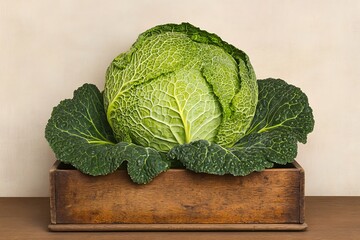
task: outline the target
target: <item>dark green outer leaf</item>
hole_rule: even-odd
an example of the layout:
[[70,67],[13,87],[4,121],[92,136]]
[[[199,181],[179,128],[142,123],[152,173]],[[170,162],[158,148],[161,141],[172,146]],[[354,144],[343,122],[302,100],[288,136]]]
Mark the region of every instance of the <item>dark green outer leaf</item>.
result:
[[127,169],[128,173],[133,181],[140,184],[144,184],[149,182],[155,177],[161,173],[165,171],[170,167],[166,160],[154,149],[140,146],[133,144],[126,143],[122,142],[126,145],[126,150],[122,152],[116,153],[116,157],[117,156],[128,162]]
[[288,84],[283,80],[279,79],[270,79],[258,80],[259,94],[259,99],[255,115],[250,127],[247,132],[247,134],[254,133],[261,133],[275,129],[279,130],[286,129],[293,135],[294,135],[299,142],[306,143],[307,139],[307,134],[313,131],[314,125],[314,120],[312,110],[309,105],[307,97],[300,89],[292,85]]
[[249,155],[261,155],[261,158],[267,161],[280,164],[285,164],[293,161],[297,154],[297,141],[295,136],[291,132],[286,129],[281,130],[275,129],[274,130],[261,133],[256,133],[248,135],[242,139],[230,150],[241,153],[245,152]]
[[262,155],[257,152],[253,155],[251,152],[234,150],[224,148],[217,144],[209,142],[205,140],[199,140],[188,144],[184,144],[173,148],[169,153],[169,158],[180,160],[186,168],[195,172],[199,172],[219,175],[230,174],[237,176],[243,176],[247,175],[255,170],[259,171],[268,167],[272,167],[272,163],[265,161]]
[[152,180],[153,177],[168,169],[168,164],[162,158],[158,152],[153,149],[139,146],[123,142],[115,143],[112,131],[107,121],[102,100],[102,95],[95,85],[85,84],[75,91],[73,99],[68,99],[64,100],[54,109],[46,127],[45,136],[58,159],[63,162],[70,164],[82,172],[94,176],[101,175],[105,175],[115,171],[124,161],[128,161],[128,172],[133,181],[139,183],[146,183]]

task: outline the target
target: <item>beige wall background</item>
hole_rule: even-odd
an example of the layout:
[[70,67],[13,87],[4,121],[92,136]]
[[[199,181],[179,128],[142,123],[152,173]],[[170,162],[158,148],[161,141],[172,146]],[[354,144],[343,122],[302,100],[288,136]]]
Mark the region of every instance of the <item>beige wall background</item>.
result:
[[114,57],[127,50],[136,39],[138,34],[155,25],[171,22],[178,23],[186,21],[216,34],[249,54],[258,78],[274,77],[283,79],[303,89],[308,96],[316,119],[315,131],[310,135],[307,145],[300,145],[297,160],[306,170],[306,195],[360,195],[360,130],[359,126],[360,108],[360,66],[360,0],[344,0],[340,1],[324,0],[263,1],[197,0],[168,1],[162,0],[127,1],[91,0],[34,1],[0,0],[0,196],[48,196],[48,171],[55,158],[44,137],[44,129],[53,107],[62,99],[71,97],[74,89],[86,82],[93,83],[103,90],[105,70]]

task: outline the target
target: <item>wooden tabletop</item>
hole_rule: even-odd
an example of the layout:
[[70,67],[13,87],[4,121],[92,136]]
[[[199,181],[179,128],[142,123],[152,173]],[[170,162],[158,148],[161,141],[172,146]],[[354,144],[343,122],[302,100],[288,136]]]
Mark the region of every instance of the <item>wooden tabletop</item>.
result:
[[88,240],[113,239],[140,239],[144,240],[157,239],[177,239],[182,240],[195,239],[197,240],[240,239],[278,239],[334,239],[338,240],[349,239],[360,240],[360,197],[306,197],[305,204],[306,204],[305,221],[308,225],[307,231],[301,232],[49,232],[47,228],[50,220],[49,211],[49,198],[0,198],[0,239],[8,240],[17,239],[59,239],[63,240],[68,239],[84,239]]

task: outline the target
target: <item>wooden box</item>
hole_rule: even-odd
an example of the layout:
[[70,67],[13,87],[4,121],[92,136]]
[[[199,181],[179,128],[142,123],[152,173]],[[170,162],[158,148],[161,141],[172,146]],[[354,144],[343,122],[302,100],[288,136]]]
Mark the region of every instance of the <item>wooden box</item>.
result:
[[244,177],[236,177],[228,175],[222,176],[203,174],[197,174],[184,169],[173,169],[161,174],[150,183],[146,185],[138,185],[133,183],[125,170],[119,170],[109,175],[96,177],[88,176],[62,163],[56,162],[50,171],[51,195],[50,199],[51,213],[51,223],[48,228],[53,231],[211,231],[264,230],[304,230],[307,226],[304,222],[304,172],[300,165],[295,162],[286,166],[273,168],[260,172],[256,172]]

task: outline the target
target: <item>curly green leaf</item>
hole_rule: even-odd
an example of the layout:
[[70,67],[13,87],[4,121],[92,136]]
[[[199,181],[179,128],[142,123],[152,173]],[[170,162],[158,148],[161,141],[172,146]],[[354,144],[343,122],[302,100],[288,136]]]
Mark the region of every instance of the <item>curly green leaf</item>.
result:
[[158,174],[168,169],[168,163],[162,159],[161,155],[153,149],[147,148],[124,142],[116,143],[110,127],[107,121],[102,100],[102,95],[95,85],[85,84],[75,91],[73,99],[67,99],[62,101],[59,105],[54,108],[45,130],[45,136],[58,159],[63,162],[72,165],[79,170],[84,173],[95,176],[108,174],[115,171],[124,161],[128,161],[128,172],[133,181],[139,183],[146,183],[150,181]]

